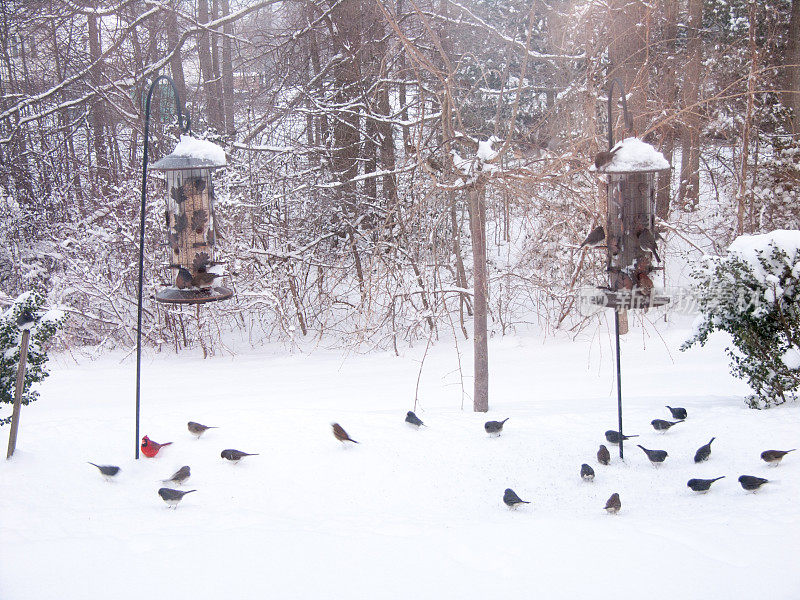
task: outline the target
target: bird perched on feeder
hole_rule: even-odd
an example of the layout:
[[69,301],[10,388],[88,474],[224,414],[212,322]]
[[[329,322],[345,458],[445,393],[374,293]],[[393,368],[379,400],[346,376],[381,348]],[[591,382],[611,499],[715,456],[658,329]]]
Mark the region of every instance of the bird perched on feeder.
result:
[[666,408],[668,408],[670,411],[673,419],[677,419],[684,420],[688,417],[687,412],[685,408],[677,407],[674,408],[667,405]]
[[665,432],[675,425],[684,421],[682,420],[672,422],[660,419],[655,419],[651,421],[652,427],[657,431]]
[[660,263],[661,261],[657,251],[655,238],[652,232],[649,228],[645,228],[638,234],[637,240],[639,245],[642,250],[652,252],[656,260]]
[[507,488],[504,493],[503,501],[508,507],[512,509],[516,509],[520,504],[526,504],[531,502],[522,500],[511,488]]
[[208,268],[215,265],[210,259],[209,255],[205,252],[200,252],[195,255],[192,265],[193,269],[192,283],[196,287],[202,288],[211,286],[216,278],[224,276],[221,274],[209,272]]
[[593,481],[595,475],[594,471],[590,465],[585,463],[581,465],[581,470],[580,472],[581,476],[584,481]]
[[174,442],[169,442],[161,444],[153,441],[149,439],[149,437],[145,435],[142,439],[141,446],[141,450],[144,455],[150,458],[154,457],[159,453],[160,449],[164,447],[172,444]]
[[761,458],[766,462],[775,466],[778,466],[785,455],[791,452],[797,450],[795,449],[785,451],[779,450],[768,450],[761,453]]
[[510,418],[507,418],[502,421],[487,421],[484,426],[486,433],[494,437],[499,437],[503,429],[504,423]]
[[248,453],[234,449],[225,449],[220,453],[222,458],[232,462],[238,463],[242,458],[247,456],[258,455],[257,453]]
[[598,245],[605,240],[605,231],[603,226],[597,226],[590,232],[586,238],[579,247],[587,246],[594,247]]
[[185,495],[197,491],[195,490],[182,491],[164,487],[163,487],[158,490],[159,495],[169,507],[175,508]]
[[667,451],[663,450],[653,450],[647,449],[640,445],[636,445],[644,451],[651,463],[654,467],[659,465],[663,463],[668,456]]
[[698,448],[694,457],[694,462],[698,463],[707,461],[710,456],[711,452],[711,443],[716,439],[713,436],[710,441],[706,444]]
[[615,154],[620,150],[622,146],[620,145],[609,151],[602,151],[598,153],[595,157],[594,164],[596,169],[600,169],[605,167],[611,163],[614,158]]
[[112,465],[98,465],[89,461],[88,464],[95,466],[99,471],[102,475],[106,481],[111,481],[118,475],[122,468]]
[[178,267],[178,273],[175,282],[175,286],[179,289],[186,289],[194,286],[192,275],[190,271],[184,267]]
[[694,491],[700,493],[707,493],[714,482],[720,480],[726,476],[721,476],[711,479],[703,479],[695,478],[691,479],[687,482],[687,486]]
[[347,442],[351,442],[356,444],[360,442],[358,442],[350,437],[347,433],[342,426],[337,423],[332,423],[333,434],[337,440],[343,443]]
[[189,479],[191,475],[191,471],[189,466],[183,466],[177,471],[168,479],[162,480],[163,483],[171,483],[181,485]]
[[18,316],[16,321],[17,326],[23,329],[30,328],[31,325],[37,321],[37,317],[34,311],[28,310],[23,310]]
[[743,489],[747,491],[751,491],[755,492],[762,486],[770,480],[754,476],[746,475],[741,475],[738,480]]
[[608,465],[610,462],[610,455],[609,451],[605,445],[600,445],[599,449],[597,453],[597,459],[600,464],[604,465]]
[[424,425],[423,421],[418,418],[413,411],[408,411],[405,420],[405,422],[414,427],[418,429],[419,428]]
[[607,502],[604,508],[609,514],[617,514],[621,507],[621,502],[620,497],[618,493],[613,493]]
[[[605,437],[608,442],[615,445],[619,445],[620,441],[620,435],[618,431],[613,430],[609,430],[605,432]],[[636,437],[640,437],[637,435],[622,435],[622,440],[624,441]]]
[[202,424],[196,422],[188,421],[187,426],[188,430],[199,439],[208,429],[215,428],[219,428],[212,426],[206,426]]

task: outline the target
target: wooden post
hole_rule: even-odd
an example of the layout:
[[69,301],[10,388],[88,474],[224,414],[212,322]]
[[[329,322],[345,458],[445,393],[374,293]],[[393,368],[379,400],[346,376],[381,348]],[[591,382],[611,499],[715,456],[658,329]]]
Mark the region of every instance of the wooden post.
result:
[[30,329],[25,328],[23,331],[21,344],[20,357],[16,382],[13,410],[7,455],[7,459],[11,458],[15,450],[21,409],[21,402],[24,386],[24,379],[30,335]]
[[482,197],[480,184],[476,182],[469,189],[470,215],[470,224],[472,240],[474,283],[474,384],[473,407],[475,412],[488,412],[488,354],[487,331],[487,257],[485,223],[485,203]]

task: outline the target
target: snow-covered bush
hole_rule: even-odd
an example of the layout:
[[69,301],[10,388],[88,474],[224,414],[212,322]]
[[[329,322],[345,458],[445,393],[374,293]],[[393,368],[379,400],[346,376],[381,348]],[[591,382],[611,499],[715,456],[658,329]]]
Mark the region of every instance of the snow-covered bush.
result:
[[704,345],[712,331],[724,331],[730,334],[735,348],[727,348],[733,374],[747,381],[755,393],[747,398],[752,408],[765,408],[792,400],[800,383],[800,249],[800,231],[777,230],[763,235],[741,236],[735,240],[724,257],[706,257],[697,265],[692,274],[700,315],[695,333],[683,346],[683,350],[697,343]]
[[[49,374],[45,368],[48,358],[46,348],[48,341],[52,338],[63,323],[63,312],[56,310],[50,310],[43,314],[41,310],[45,299],[37,292],[26,292],[18,297],[11,306],[0,317],[0,403],[13,405],[17,373],[20,356],[20,343],[22,332],[17,320],[25,314],[39,318],[34,324],[29,326],[31,331],[21,404],[26,405],[38,398],[38,392],[30,389],[32,385],[45,379]],[[10,422],[12,416],[8,415],[4,418],[0,418],[0,426]]]

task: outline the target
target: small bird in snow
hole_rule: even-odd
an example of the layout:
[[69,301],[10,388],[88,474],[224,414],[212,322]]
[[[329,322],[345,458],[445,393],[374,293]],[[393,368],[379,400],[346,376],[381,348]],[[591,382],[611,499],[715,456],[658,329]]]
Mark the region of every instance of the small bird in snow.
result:
[[239,462],[242,458],[247,456],[258,455],[257,452],[256,454],[243,452],[235,449],[226,449],[222,451],[220,456],[224,459],[234,462]]
[[149,439],[149,437],[145,435],[142,439],[141,446],[141,450],[144,455],[150,458],[155,457],[159,452],[161,448],[172,444],[172,442],[169,442],[161,444],[153,441]]
[[593,247],[599,245],[605,238],[605,231],[603,226],[597,226],[590,232],[586,238],[579,247],[588,246],[586,245]]
[[768,450],[761,453],[761,458],[766,462],[773,465],[778,466],[785,455],[791,452],[797,450],[795,449],[785,451],[777,450]]
[[709,491],[711,485],[716,481],[725,477],[726,476],[722,476],[711,479],[701,479],[695,478],[691,479],[687,482],[687,486],[694,491],[700,493],[705,493]]
[[531,502],[522,500],[511,488],[507,488],[504,493],[503,500],[506,505],[511,509],[515,509],[521,504],[526,504]]
[[122,468],[112,465],[98,465],[89,461],[88,464],[95,466],[99,470],[102,475],[107,481],[111,481],[118,475]]
[[707,461],[710,456],[711,452],[711,443],[716,439],[713,436],[710,441],[706,444],[700,447],[696,452],[694,458],[694,462],[698,463]]
[[661,450],[653,450],[647,449],[640,445],[636,445],[644,451],[653,466],[657,466],[663,463],[668,456],[667,451]]
[[644,229],[638,234],[637,240],[639,245],[642,250],[652,252],[656,260],[660,263],[661,260],[657,252],[655,237],[650,229]]
[[189,479],[191,475],[191,471],[189,466],[183,466],[177,471],[168,479],[162,480],[163,483],[173,483],[178,485],[182,485],[184,483]]
[[194,275],[192,279],[192,284],[196,287],[201,288],[205,287],[209,287],[213,284],[215,279],[224,276],[221,274],[213,273],[203,270],[198,270]]
[[593,481],[595,475],[594,471],[590,465],[585,463],[581,465],[581,470],[580,472],[581,476],[584,481]]
[[677,419],[684,420],[687,418],[687,412],[685,408],[677,407],[674,408],[667,405],[666,408],[668,408],[670,411],[673,419]]
[[179,267],[175,282],[175,286],[179,289],[186,289],[194,286],[192,276],[190,271],[184,267]]
[[424,425],[423,421],[418,418],[413,411],[408,411],[405,420],[406,424],[407,423],[411,426],[418,428]]
[[679,423],[683,423],[683,420],[672,422],[660,419],[655,419],[651,421],[651,424],[656,431],[664,432],[668,430],[673,426]]
[[621,507],[621,502],[620,497],[618,493],[613,493],[608,500],[604,508],[609,514],[617,514]]
[[218,428],[211,426],[206,426],[196,422],[190,421],[187,424],[188,431],[199,439],[207,430],[213,428]]
[[23,310],[18,316],[16,320],[16,324],[21,328],[26,328],[32,324],[36,322],[37,318],[34,312],[30,310]]
[[337,440],[343,443],[347,442],[351,442],[356,444],[360,442],[358,442],[350,437],[347,433],[342,426],[337,423],[332,423],[333,434]]
[[608,465],[610,462],[610,454],[608,448],[604,445],[600,445],[599,449],[597,453],[597,459],[600,464],[604,465]]
[[[619,445],[620,441],[620,435],[618,431],[613,430],[609,430],[605,432],[606,440],[610,443],[615,445]],[[624,441],[636,437],[640,437],[637,435],[622,435],[622,440]]]
[[487,421],[484,426],[486,433],[494,437],[496,437],[500,435],[503,429],[504,423],[510,418],[507,418],[502,421]]
[[597,154],[594,161],[595,167],[598,170],[605,167],[611,163],[616,153],[620,150],[622,146],[619,146],[609,151],[602,151]]
[[182,491],[164,487],[163,487],[158,490],[158,494],[169,507],[175,508],[185,495],[197,491],[195,490]]
[[737,479],[744,490],[756,492],[761,486],[768,482],[769,480],[762,478],[754,476],[746,475],[742,475]]

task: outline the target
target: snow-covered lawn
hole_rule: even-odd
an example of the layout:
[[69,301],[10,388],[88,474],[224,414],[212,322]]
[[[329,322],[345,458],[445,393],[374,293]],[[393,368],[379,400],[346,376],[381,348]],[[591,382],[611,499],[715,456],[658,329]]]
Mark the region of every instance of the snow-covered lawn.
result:
[[[667,331],[663,339],[634,328],[623,344],[626,434],[640,434],[643,446],[669,451],[667,462],[656,470],[632,443],[623,464],[612,446],[612,465],[603,468],[594,458],[605,431],[616,425],[613,356],[608,333],[576,342],[519,337],[491,341],[490,414],[474,414],[467,398],[464,411],[453,344],[441,343],[430,350],[423,373],[418,414],[430,427],[412,431],[402,420],[412,405],[421,347],[398,358],[388,354],[361,356],[325,350],[288,356],[274,350],[203,359],[189,355],[147,355],[143,365],[142,433],[159,442],[174,441],[154,459],[134,460],[134,362],[116,356],[78,363],[57,356],[39,402],[24,409],[17,454],[11,461],[0,461],[0,599],[5,600],[115,600],[160,597],[203,599],[474,599],[497,598],[800,599],[800,452],[790,454],[777,469],[759,460],[761,450],[800,447],[800,405],[758,412],[744,408],[745,386],[729,376],[722,338],[683,354],[676,349],[689,331]],[[184,488],[197,490],[171,511],[155,492],[180,465],[191,465],[193,476]],[[653,431],[650,420],[671,418],[664,404],[688,408],[688,420],[662,435]],[[735,479],[742,473],[778,479],[755,494],[744,492]],[[688,478],[727,475],[705,495],[695,495],[685,486]],[[533,504],[512,512],[501,501],[507,486]],[[87,461],[123,467],[117,482],[107,483]],[[361,444],[345,449],[330,434],[336,420]],[[225,447],[259,453],[234,466],[219,457]],[[510,417],[500,438],[489,438],[483,431],[484,420]],[[197,440],[185,428],[189,419],[218,427]],[[715,435],[709,462],[695,466],[692,456]],[[616,517],[602,510],[612,492],[619,492],[623,507]],[[584,483],[578,474],[584,461],[597,473],[594,483]],[[472,355],[465,351],[461,363],[471,371]]]

